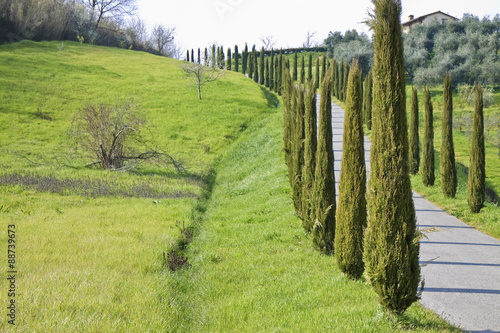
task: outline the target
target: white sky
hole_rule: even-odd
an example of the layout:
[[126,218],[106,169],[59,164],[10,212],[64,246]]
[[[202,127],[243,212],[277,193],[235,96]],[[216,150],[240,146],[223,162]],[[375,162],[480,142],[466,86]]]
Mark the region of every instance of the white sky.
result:
[[[316,32],[314,38],[315,42],[322,42],[328,35],[328,31],[344,31],[352,29],[369,34],[365,24],[360,23],[368,18],[367,12],[374,7],[371,0],[235,0],[136,0],[139,8],[138,15],[150,27],[156,24],[176,27],[176,42],[183,50],[190,49],[205,48],[214,43],[224,46],[224,50],[237,44],[241,51],[247,41],[249,48],[254,44],[260,49],[263,45],[259,37],[273,36],[277,47],[300,47],[304,42],[308,32]],[[440,10],[461,19],[464,13],[470,13],[481,18],[486,15],[491,18],[500,13],[500,0],[402,0],[403,11],[401,21],[406,22],[410,13],[416,17]]]

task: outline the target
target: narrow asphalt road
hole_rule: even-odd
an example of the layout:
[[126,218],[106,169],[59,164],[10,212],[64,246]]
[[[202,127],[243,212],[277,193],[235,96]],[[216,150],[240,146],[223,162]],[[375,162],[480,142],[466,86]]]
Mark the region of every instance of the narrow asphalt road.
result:
[[[421,274],[425,281],[425,285],[420,304],[434,312],[455,326],[469,332],[500,332],[500,241],[488,236],[465,224],[456,218],[448,214],[413,191],[413,196],[416,212],[418,228],[426,235],[421,241],[420,254]],[[333,141],[335,160],[335,175],[338,195],[338,183],[340,176],[344,119],[344,111],[337,105],[333,103],[332,110]],[[365,156],[368,173],[370,169],[370,141],[365,137]]]

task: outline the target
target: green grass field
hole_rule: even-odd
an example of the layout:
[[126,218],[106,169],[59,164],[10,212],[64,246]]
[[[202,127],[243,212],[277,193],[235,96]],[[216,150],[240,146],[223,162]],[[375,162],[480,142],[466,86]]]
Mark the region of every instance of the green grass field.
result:
[[[62,48],[55,42],[22,42],[0,46],[0,85],[0,150],[3,155],[0,165],[2,179],[11,180],[0,188],[0,243],[7,251],[8,225],[16,225],[16,328],[6,323],[6,315],[0,323],[0,332],[58,332],[291,331],[367,331],[458,331],[415,303],[401,319],[386,319],[379,309],[375,295],[364,281],[348,281],[337,268],[334,259],[314,251],[293,210],[286,169],[281,150],[282,109],[268,99],[273,96],[239,73],[226,73],[223,79],[203,88],[203,100],[198,102],[196,89],[177,67],[177,61],[134,51],[90,46],[66,42]],[[81,167],[90,160],[72,152],[68,134],[73,115],[87,103],[114,103],[132,100],[152,124],[157,146],[182,162],[187,169],[187,174],[178,174],[172,166],[150,162],[136,167],[138,172],[115,172]],[[164,266],[162,255],[178,242],[182,221],[194,228],[196,236],[186,252],[191,266],[173,273]],[[75,183],[76,186],[50,191],[45,187],[12,184],[13,173]],[[125,187],[130,195],[85,192],[85,181],[113,189]],[[8,281],[2,278],[0,285],[2,307],[7,305]],[[66,156],[74,168],[56,163]],[[0,269],[3,278],[8,274],[5,260]],[[147,197],[152,193],[168,193],[164,198]],[[38,109],[53,120],[44,119],[36,115]]]

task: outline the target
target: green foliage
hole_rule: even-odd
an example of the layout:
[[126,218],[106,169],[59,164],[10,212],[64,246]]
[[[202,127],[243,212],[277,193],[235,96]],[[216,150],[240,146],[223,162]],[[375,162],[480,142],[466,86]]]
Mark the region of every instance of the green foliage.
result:
[[307,232],[311,232],[314,222],[314,217],[311,213],[314,211],[312,193],[314,182],[314,176],[316,165],[317,135],[317,107],[316,88],[310,83],[305,95],[305,101],[304,134],[305,138],[304,145],[304,166],[302,176],[302,215],[303,227]]
[[338,78],[339,77],[337,88],[337,97],[340,101],[344,101],[344,89],[343,91],[344,83],[344,70],[345,68],[343,60],[342,59],[340,63],[339,64]]
[[417,90],[415,86],[412,87],[411,104],[410,116],[409,131],[409,145],[410,167],[410,173],[414,175],[418,173],[420,164],[420,158],[419,135],[419,120],[418,97]]
[[300,82],[301,84],[305,84],[305,61],[304,56],[302,56],[301,61],[301,77]]
[[239,46],[235,45],[234,54],[233,59],[234,57],[234,71],[237,72],[239,71],[239,54],[238,47]]
[[226,65],[227,70],[231,71],[231,50],[229,47],[227,50],[227,60]]
[[293,71],[293,78],[292,78],[295,83],[298,79],[298,54],[296,50],[294,53]]
[[260,85],[264,85],[265,83],[265,70],[264,53],[264,49],[262,46],[262,49],[260,53],[260,57],[259,64],[260,62],[259,75],[259,83]]
[[270,77],[269,64],[269,60],[270,59],[266,58],[265,65],[265,84],[266,88],[269,88],[270,86]]
[[342,60],[347,63],[351,63],[353,59],[357,59],[364,75],[366,75],[371,67],[373,62],[373,46],[369,37],[364,33],[359,34],[355,29],[346,31],[344,35],[338,31],[334,32],[330,32],[324,42],[327,47],[329,57],[334,58],[338,60]]
[[294,111],[293,110],[295,102],[292,106],[292,103],[295,99],[294,93],[295,91],[291,80],[289,71],[285,70],[284,76],[283,97],[283,149],[285,156],[285,162],[287,166],[288,173],[288,177],[290,185],[293,189],[293,151],[292,144],[294,129],[293,125],[295,120],[293,116]]
[[362,74],[358,64],[355,60],[349,74],[345,114],[342,162],[339,190],[339,195],[336,216],[335,245],[335,255],[337,263],[341,271],[351,278],[357,279],[361,277],[364,271],[363,254],[363,237],[367,219],[366,190],[366,168],[364,154],[364,140],[362,118]]
[[373,79],[372,72],[371,69],[365,79],[363,93],[364,93],[363,102],[363,120],[366,125],[368,130],[371,130],[372,118],[372,101]]
[[403,43],[400,24],[401,4],[400,0],[373,0],[375,7],[372,19],[372,26],[374,30],[373,103],[371,159],[368,202],[369,212],[364,247],[364,255],[366,274],[368,280],[376,294],[383,309],[391,314],[400,315],[414,302],[418,299],[417,290],[420,278],[419,255],[419,245],[414,206],[412,196],[408,160],[408,138],[406,112],[406,100],[404,74]]
[[422,167],[421,171],[422,175],[422,181],[425,186],[433,186],[435,179],[435,172],[434,143],[434,123],[433,107],[430,92],[427,86],[424,89],[424,107],[425,111],[424,120],[424,134],[422,158]]
[[270,61],[270,66],[269,70],[270,70],[269,76],[269,80],[270,80],[269,86],[272,91],[275,91],[275,80],[274,76],[275,68],[275,61],[274,52],[275,51],[271,50]]
[[441,129],[442,137],[440,152],[440,169],[441,185],[444,196],[453,198],[455,196],[457,188],[457,176],[455,164],[455,154],[453,140],[453,131],[452,127],[453,115],[453,102],[452,98],[451,75],[447,72],[444,77],[443,86],[443,105]]
[[248,58],[249,54],[248,51],[248,47],[247,43],[245,43],[245,47],[243,52],[242,55],[242,73],[245,75],[247,73],[248,65]]
[[483,96],[483,90],[481,84],[476,84],[475,89],[475,101],[474,120],[473,124],[469,163],[469,169],[467,187],[467,201],[471,212],[478,213],[484,205],[485,197],[485,157],[484,134]]
[[313,73],[312,69],[313,65],[312,57],[312,53],[309,53],[308,56],[308,67],[307,78],[307,82],[312,81],[313,79]]
[[299,216],[302,216],[302,176],[304,165],[304,146],[305,134],[304,121],[305,111],[304,96],[305,94],[303,86],[295,89],[295,102],[292,111],[293,132],[292,133],[292,154],[293,184],[292,188],[293,190],[293,201],[295,209]]
[[[322,57],[322,64],[321,77],[321,81],[323,81],[326,74],[327,66],[327,57],[325,52]],[[320,83],[319,79],[318,81],[318,85]]]
[[316,165],[313,190],[313,206],[315,210],[315,220],[312,232],[314,246],[323,253],[331,253],[334,249],[336,200],[335,193],[334,160],[332,133],[331,98],[331,81],[328,73],[322,84],[318,125],[318,139],[316,157]]
[[319,62],[319,58],[316,58],[315,76],[315,80],[314,82],[316,86],[316,89],[318,89],[320,84],[320,71]]

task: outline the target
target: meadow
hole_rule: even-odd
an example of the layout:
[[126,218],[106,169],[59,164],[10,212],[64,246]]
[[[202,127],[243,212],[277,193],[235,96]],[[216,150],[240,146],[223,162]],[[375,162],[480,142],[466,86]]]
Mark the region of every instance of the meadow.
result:
[[[333,258],[314,251],[293,209],[286,168],[281,149],[282,107],[275,104],[277,97],[240,74],[227,72],[221,80],[203,87],[204,100],[198,102],[196,89],[182,73],[177,61],[134,51],[58,42],[22,42],[0,46],[0,86],[0,147],[3,157],[0,161],[0,222],[4,231],[0,235],[0,245],[7,246],[7,225],[16,225],[17,313],[15,329],[2,318],[0,330],[10,332],[94,332],[304,331],[308,332],[327,331],[396,331],[459,332],[434,314],[415,303],[403,317],[395,319],[386,318],[380,309],[375,295],[366,281],[350,281],[340,273]],[[89,102],[114,104],[132,100],[152,124],[151,132],[157,146],[183,164],[187,171],[181,174],[169,164],[146,162],[127,172],[108,171],[84,167],[91,159],[74,148],[68,134],[74,114]],[[190,264],[173,273],[165,266],[164,255],[179,242],[185,224],[195,235],[185,253]],[[6,302],[7,279],[1,279],[2,305]],[[0,268],[2,276],[7,275],[7,264]]]

